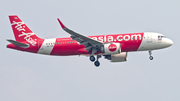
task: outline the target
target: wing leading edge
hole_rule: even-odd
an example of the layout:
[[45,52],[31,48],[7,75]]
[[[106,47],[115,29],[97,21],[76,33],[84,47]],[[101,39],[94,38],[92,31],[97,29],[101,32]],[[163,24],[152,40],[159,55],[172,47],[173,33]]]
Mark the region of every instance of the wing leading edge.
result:
[[65,26],[64,25],[59,19],[57,20],[59,21],[61,28],[62,26],[62,29],[71,35],[72,40],[75,40],[79,42],[81,44],[79,45],[84,45],[85,46],[85,50],[87,50],[87,52],[88,52],[92,50],[92,54],[93,54],[98,51],[97,50],[96,48],[99,46],[104,44],[104,43],[90,38],[88,37],[75,32],[69,29]]

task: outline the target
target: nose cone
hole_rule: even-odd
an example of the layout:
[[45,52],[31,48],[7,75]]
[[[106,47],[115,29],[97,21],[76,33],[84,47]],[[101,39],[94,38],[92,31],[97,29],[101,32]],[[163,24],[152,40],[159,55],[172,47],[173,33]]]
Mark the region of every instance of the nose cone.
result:
[[167,39],[166,43],[168,46],[168,47],[172,45],[173,45],[173,41],[169,39]]

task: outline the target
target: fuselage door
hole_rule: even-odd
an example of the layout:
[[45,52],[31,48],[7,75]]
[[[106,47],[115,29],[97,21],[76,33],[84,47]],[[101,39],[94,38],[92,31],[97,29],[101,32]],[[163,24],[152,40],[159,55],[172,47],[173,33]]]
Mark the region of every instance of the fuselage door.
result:
[[148,33],[147,36],[147,42],[150,43],[152,42],[152,33]]
[[39,50],[43,50],[43,47],[41,47],[43,43],[44,42],[40,40],[39,42],[38,40],[38,48]]

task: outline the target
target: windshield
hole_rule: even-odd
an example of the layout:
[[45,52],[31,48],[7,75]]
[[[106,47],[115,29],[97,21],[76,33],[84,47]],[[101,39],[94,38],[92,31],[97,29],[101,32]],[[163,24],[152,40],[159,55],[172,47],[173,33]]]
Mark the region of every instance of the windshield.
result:
[[158,38],[167,38],[165,36],[161,35],[159,35]]

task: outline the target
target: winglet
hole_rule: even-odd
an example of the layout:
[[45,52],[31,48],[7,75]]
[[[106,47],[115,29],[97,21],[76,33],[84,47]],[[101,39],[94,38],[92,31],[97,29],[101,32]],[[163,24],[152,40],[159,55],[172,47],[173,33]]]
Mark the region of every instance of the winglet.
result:
[[63,29],[66,28],[63,24],[59,19],[58,17],[57,20],[58,20],[60,24]]

